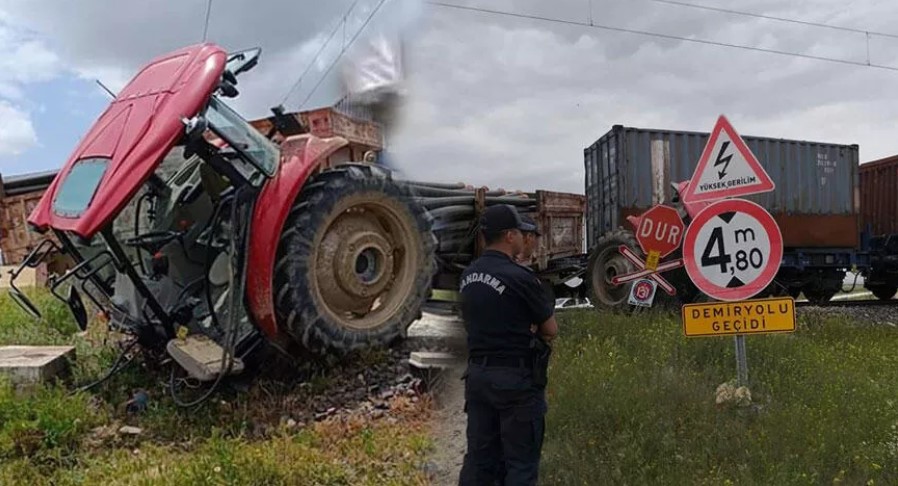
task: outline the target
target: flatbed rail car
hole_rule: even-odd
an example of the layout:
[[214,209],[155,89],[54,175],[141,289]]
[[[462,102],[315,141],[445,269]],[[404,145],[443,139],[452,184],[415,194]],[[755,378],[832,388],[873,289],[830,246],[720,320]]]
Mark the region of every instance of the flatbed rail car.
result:
[[[866,247],[870,240],[861,234],[861,208],[858,146],[746,136],[744,140],[776,184],[776,191],[745,197],[766,208],[775,218],[783,234],[785,253],[777,277],[766,293],[797,296],[802,292],[810,301],[825,302],[840,291],[847,270],[856,269],[866,276],[871,275],[871,254]],[[595,305],[616,306],[626,302],[629,286],[615,286],[609,281],[615,274],[632,270],[628,262],[609,249],[625,243],[641,254],[626,218],[640,214],[656,204],[672,204],[682,209],[681,213],[688,224],[688,213],[679,200],[678,183],[690,179],[708,138],[709,133],[634,128],[615,125],[610,131],[584,150],[587,203],[587,247],[592,259],[588,273]],[[668,273],[682,300],[689,301],[700,296],[683,269]]]

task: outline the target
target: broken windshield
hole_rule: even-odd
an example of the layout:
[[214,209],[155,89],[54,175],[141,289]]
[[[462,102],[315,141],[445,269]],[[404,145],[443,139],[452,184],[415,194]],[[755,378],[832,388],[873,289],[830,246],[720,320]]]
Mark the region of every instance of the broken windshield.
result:
[[222,136],[226,138],[229,145],[233,144],[239,153],[250,158],[247,162],[255,166],[269,177],[275,175],[279,153],[278,149],[251,125],[232,109],[216,98],[212,96],[206,115],[208,121]]

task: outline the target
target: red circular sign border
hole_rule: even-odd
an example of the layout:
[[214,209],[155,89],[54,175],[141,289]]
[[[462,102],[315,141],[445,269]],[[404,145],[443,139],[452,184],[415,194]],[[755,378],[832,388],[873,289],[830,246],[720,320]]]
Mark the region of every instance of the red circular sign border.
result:
[[[656,286],[652,284],[652,281],[648,279],[640,279],[633,283],[633,289],[634,294],[636,291],[635,289],[641,284],[645,284],[650,288],[655,288]],[[641,299],[637,297],[636,300],[640,301],[641,302],[647,302],[648,299]]]
[[[683,241],[683,255],[684,265],[688,275],[697,288],[709,296],[722,301],[737,301],[749,299],[767,287],[773,280],[780,267],[783,254],[783,243],[781,231],[772,216],[761,206],[753,202],[742,199],[725,199],[711,204],[700,211],[690,223],[686,230]],[[767,266],[751,284],[732,289],[717,286],[702,276],[700,271],[692,256],[698,233],[703,225],[720,214],[733,211],[746,213],[759,221],[767,233],[770,242],[771,250]]]
[[636,238],[641,250],[647,255],[650,251],[644,246],[639,234],[643,221],[647,214],[660,208],[665,208],[673,211],[676,215],[676,219],[680,222],[681,230],[681,234],[679,244],[669,251],[665,253],[659,253],[659,258],[664,258],[673,253],[682,246],[685,239],[685,225],[679,215],[679,211],[674,207],[662,204],[658,204],[647,210],[640,216],[639,223],[635,229]]

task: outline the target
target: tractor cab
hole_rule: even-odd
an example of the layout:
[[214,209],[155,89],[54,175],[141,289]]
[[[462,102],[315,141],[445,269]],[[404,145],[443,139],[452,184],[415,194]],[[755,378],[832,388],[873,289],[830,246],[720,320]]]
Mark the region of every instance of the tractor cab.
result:
[[[51,276],[48,285],[55,296],[67,303],[82,330],[88,324],[88,313],[82,297],[86,295],[95,310],[108,319],[112,328],[134,335],[142,346],[160,353],[184,325],[222,345],[255,335],[241,303],[228,302],[232,287],[240,287],[233,275],[242,264],[253,196],[279,170],[279,148],[261,134],[222,100],[237,95],[237,76],[255,66],[261,50],[257,49],[230,54],[215,45],[207,44],[185,48],[152,61],[120,93],[85,136],[28,219],[34,230],[50,234],[13,273],[11,295],[29,314],[40,318],[40,312],[14,282],[25,267],[37,267],[50,253],[61,252],[74,260],[74,267],[62,275]],[[222,315],[235,323],[221,323]]]

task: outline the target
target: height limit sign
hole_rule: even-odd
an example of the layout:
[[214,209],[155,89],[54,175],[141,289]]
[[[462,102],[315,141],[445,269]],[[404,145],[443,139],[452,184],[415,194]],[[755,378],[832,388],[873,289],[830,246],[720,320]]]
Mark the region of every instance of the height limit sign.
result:
[[686,271],[696,287],[709,296],[724,301],[737,301],[751,298],[766,288],[773,280],[779,268],[783,253],[781,233],[773,217],[759,205],[745,200],[731,199],[716,202],[706,207],[695,217],[685,233],[683,254]]

